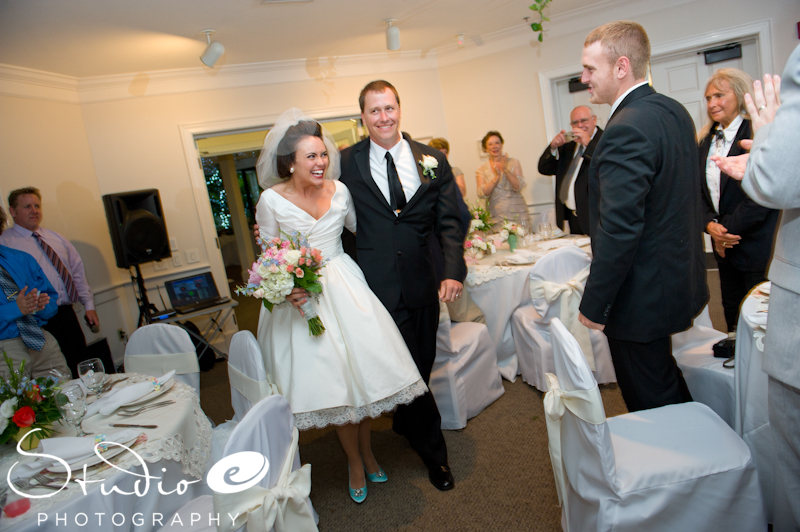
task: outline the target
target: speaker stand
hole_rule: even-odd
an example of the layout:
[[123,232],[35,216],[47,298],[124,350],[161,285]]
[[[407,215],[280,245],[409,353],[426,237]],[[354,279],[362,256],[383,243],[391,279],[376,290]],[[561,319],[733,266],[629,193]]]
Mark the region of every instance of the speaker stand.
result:
[[135,282],[138,289],[138,293],[137,300],[139,308],[138,328],[151,322],[151,318],[157,311],[156,307],[150,303],[144,283],[144,279],[140,269],[139,264],[134,264],[135,274],[133,272],[131,275],[132,282]]

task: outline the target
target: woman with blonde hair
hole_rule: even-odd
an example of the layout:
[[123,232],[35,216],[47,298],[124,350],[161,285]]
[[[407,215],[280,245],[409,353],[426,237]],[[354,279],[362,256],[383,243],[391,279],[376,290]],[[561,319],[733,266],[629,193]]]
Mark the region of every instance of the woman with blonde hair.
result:
[[707,83],[705,93],[709,122],[701,131],[699,142],[699,159],[701,168],[705,231],[711,236],[719,271],[723,309],[729,333],[735,331],[741,302],[751,288],[764,280],[779,211],[760,206],[751,200],[742,190],[740,182],[723,173],[711,159],[712,156],[734,156],[745,152],[738,142],[752,138],[751,123],[745,109],[744,95],[751,91],[752,78],[743,71],[731,67],[716,70]]

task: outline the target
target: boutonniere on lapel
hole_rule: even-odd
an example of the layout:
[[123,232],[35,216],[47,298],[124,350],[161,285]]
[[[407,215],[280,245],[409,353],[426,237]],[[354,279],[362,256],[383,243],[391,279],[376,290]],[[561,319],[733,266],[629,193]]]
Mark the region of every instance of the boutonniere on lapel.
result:
[[421,160],[418,162],[423,170],[423,175],[431,179],[436,179],[436,175],[434,169],[438,167],[438,162],[434,156],[428,155],[423,155]]

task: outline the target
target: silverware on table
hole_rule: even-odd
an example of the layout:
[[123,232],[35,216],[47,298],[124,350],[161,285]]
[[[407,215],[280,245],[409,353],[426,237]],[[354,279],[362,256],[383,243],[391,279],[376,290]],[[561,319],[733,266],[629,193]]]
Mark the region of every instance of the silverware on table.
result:
[[101,393],[105,393],[110,390],[119,383],[124,381],[128,379],[128,377],[123,377],[123,378],[112,381],[110,381],[104,385],[102,389],[101,388]]
[[172,404],[176,402],[173,400],[165,400],[167,401],[156,402],[158,403],[147,404],[140,407],[127,408],[123,407],[119,408],[115,413],[120,416],[125,417],[131,417],[139,414],[147,410],[158,408]]
[[110,426],[118,428],[140,428],[153,429],[158,428],[158,425],[135,424],[119,423],[115,423]]
[[17,489],[24,489],[43,488],[53,490],[60,490],[63,486],[63,484],[57,486],[49,484],[54,480],[48,477],[42,472],[34,474],[31,478],[21,478],[13,480],[12,482]]

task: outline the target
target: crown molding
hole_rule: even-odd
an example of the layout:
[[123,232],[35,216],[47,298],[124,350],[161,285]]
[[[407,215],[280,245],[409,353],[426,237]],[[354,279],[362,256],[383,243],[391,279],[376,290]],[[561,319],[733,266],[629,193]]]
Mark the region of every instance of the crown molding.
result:
[[30,98],[39,98],[80,104],[131,98],[302,81],[324,81],[335,78],[365,75],[376,76],[400,71],[437,69],[436,56],[415,51],[399,52],[303,59],[231,65],[210,69],[201,67],[115,75],[78,78],[24,68],[11,65],[0,64],[0,94]]
[[[433,49],[300,59],[232,65],[211,69],[202,67],[77,78],[0,63],[0,94],[81,104],[141,97],[302,81],[326,81],[331,79],[367,75],[373,77],[398,72],[416,70],[434,70],[515,48],[540,46],[527,24],[521,24],[482,36],[481,42],[460,47],[454,42]],[[693,2],[694,0],[673,0],[666,8],[663,0],[601,0],[589,6],[553,15],[545,30],[545,39],[552,39],[577,33],[584,34],[599,23],[622,18],[635,19],[646,14]]]
[[71,103],[80,103],[78,93],[78,78],[5,64],[0,64],[0,94],[7,96],[12,96],[35,99],[39,99]]

